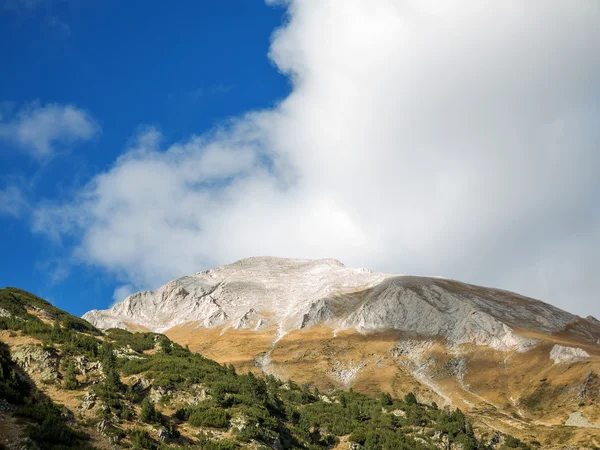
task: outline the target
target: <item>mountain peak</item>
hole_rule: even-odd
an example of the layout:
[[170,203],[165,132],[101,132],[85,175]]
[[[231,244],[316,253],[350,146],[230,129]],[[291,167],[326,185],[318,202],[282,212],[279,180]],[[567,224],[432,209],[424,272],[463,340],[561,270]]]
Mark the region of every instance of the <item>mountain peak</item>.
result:
[[367,269],[348,268],[335,259],[294,259],[263,256],[249,258],[174,280],[155,290],[133,294],[106,311],[89,311],[84,318],[100,328],[139,328],[162,332],[186,323],[193,323],[196,328],[248,328],[258,331],[272,331],[280,336],[294,330],[324,325],[335,330],[353,329],[363,333],[392,330],[444,339],[457,344],[472,343],[500,350],[526,350],[537,341],[525,336],[521,332],[548,335],[565,332],[587,342],[596,343],[600,335],[600,324],[590,321],[583,321],[578,317],[542,302],[506,291],[471,285],[438,277],[423,277],[375,273]]

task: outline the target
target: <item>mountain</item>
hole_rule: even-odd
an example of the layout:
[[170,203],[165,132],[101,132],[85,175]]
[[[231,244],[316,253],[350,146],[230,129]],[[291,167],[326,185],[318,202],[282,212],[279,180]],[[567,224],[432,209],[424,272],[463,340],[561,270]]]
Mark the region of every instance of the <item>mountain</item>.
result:
[[600,322],[591,317],[581,318],[542,302],[507,291],[471,285],[448,279],[376,273],[366,269],[349,269],[337,260],[306,260],[257,257],[176,279],[156,290],[134,294],[106,311],[90,311],[83,317],[101,330],[113,327],[164,333],[176,342],[220,362],[235,365],[238,369],[273,375],[282,380],[292,379],[328,390],[352,387],[355,391],[372,394],[384,391],[401,398],[412,390],[423,400],[464,408],[474,415],[475,426],[494,428],[532,440],[578,442],[590,436],[600,446],[600,417],[598,376],[600,372]]
[[75,449],[196,450],[272,449],[403,450],[491,450],[509,448],[531,449],[528,445],[509,435],[495,431],[490,437],[477,437],[470,422],[460,410],[424,403],[411,393],[399,399],[383,392],[375,397],[349,391],[323,392],[291,381],[283,382],[272,376],[261,377],[237,373],[233,366],[221,365],[173,342],[163,335],[149,332],[136,333],[114,328],[102,332],[84,320],[74,317],[36,296],[16,288],[0,289],[0,449],[57,450]]
[[349,269],[337,260],[304,260],[261,257],[245,259],[231,264],[177,279],[156,290],[133,294],[107,311],[92,310],[82,317],[100,328],[124,328],[141,327],[162,333],[176,326],[192,322],[199,328],[248,329],[259,331],[276,328],[278,338],[292,331],[324,325],[336,331],[352,329],[361,332],[396,330],[423,336],[443,338],[454,344],[472,343],[500,350],[526,350],[538,342],[518,331],[545,335],[566,334],[584,345],[597,345],[600,341],[600,322],[581,318],[539,301],[505,291],[476,286],[440,278],[400,276],[372,272],[366,269]]

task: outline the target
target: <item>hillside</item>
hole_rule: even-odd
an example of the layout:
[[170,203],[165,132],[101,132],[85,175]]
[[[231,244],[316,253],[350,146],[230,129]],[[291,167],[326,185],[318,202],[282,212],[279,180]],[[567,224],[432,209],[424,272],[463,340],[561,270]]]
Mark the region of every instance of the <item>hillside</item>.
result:
[[247,259],[175,280],[156,290],[134,294],[107,311],[92,311],[83,316],[96,326],[163,332],[174,341],[219,362],[234,365],[239,370],[272,375],[283,381],[291,378],[326,391],[349,388],[371,395],[386,391],[399,398],[412,391],[425,401],[463,409],[473,416],[476,430],[496,429],[547,445],[600,445],[600,410],[597,403],[600,390],[596,374],[600,372],[600,323],[593,318],[581,318],[540,301],[498,289],[475,286],[448,279],[374,273],[366,269],[349,269],[336,260],[299,260],[263,257]]
[[239,448],[308,449],[440,449],[529,448],[512,437],[497,432],[477,437],[461,410],[423,403],[411,393],[398,399],[386,393],[370,396],[350,391],[324,391],[289,381],[283,382],[272,376],[257,377],[250,373],[240,375],[232,365],[222,365],[175,343],[157,332],[134,333],[119,329],[100,331],[88,323],[54,307],[38,297],[16,288],[0,289],[0,448],[23,449],[109,449],[113,448],[230,450]]

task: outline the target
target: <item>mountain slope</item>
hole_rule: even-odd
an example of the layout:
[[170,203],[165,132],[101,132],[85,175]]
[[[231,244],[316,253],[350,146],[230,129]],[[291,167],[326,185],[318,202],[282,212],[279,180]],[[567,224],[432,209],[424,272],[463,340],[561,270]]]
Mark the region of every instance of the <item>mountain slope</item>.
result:
[[[258,378],[251,374],[239,375],[232,366],[221,365],[174,343],[157,333],[137,333],[116,329],[100,332],[88,323],[54,307],[38,297],[14,288],[0,289],[0,448],[42,450],[135,448],[139,450],[194,449],[202,450],[267,449],[367,449],[378,450],[495,449],[516,441],[510,436],[496,434],[491,445],[478,440],[463,412],[420,403],[412,393],[401,400],[381,393],[377,396],[338,391],[325,394],[290,381],[284,383],[273,377]],[[519,442],[519,448],[529,448]]]
[[[592,318],[584,319],[539,301],[506,291],[471,285],[441,278],[405,276],[373,273],[365,269],[351,269],[334,260],[295,260],[263,257],[249,259],[175,280],[156,290],[132,295],[109,310],[88,312],[84,317],[99,328],[114,327],[162,331],[172,339],[222,363],[233,363],[240,369],[272,374],[283,380],[291,378],[328,390],[351,387],[358,391],[372,394],[382,391],[401,397],[410,391],[416,391],[420,398],[466,409],[475,413],[476,426],[495,428],[530,439],[546,437],[549,442],[557,438],[553,433],[564,433],[563,439],[576,442],[578,434],[595,435],[594,426],[600,423],[599,393],[594,376],[600,372],[600,323]],[[570,420],[581,413],[584,421]],[[572,423],[573,427],[559,428]]]

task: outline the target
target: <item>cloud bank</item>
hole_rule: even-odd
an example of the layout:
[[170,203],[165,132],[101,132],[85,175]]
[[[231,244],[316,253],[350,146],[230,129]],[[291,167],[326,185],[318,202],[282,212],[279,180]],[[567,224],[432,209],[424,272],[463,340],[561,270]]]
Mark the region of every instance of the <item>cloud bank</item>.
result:
[[[274,34],[269,54],[278,69],[293,80],[293,92],[273,109],[251,112],[212,132],[164,147],[157,130],[147,128],[109,170],[98,175],[68,202],[47,205],[36,210],[35,228],[55,236],[76,236],[75,258],[114,273],[122,282],[139,288],[154,287],[174,277],[249,256],[334,257],[351,266],[400,273],[439,275],[519,291],[581,314],[600,314],[595,279],[600,271],[600,126],[600,6],[596,0],[485,1],[381,0],[293,0],[286,3],[290,20]],[[38,153],[46,152],[51,138],[23,140]]]
[[66,145],[71,145],[93,138],[99,131],[99,127],[92,117],[84,111],[72,105],[50,104],[42,105],[38,101],[25,106],[13,116],[5,117],[5,113],[0,116],[0,139],[12,143],[35,159],[40,160],[49,158]]

